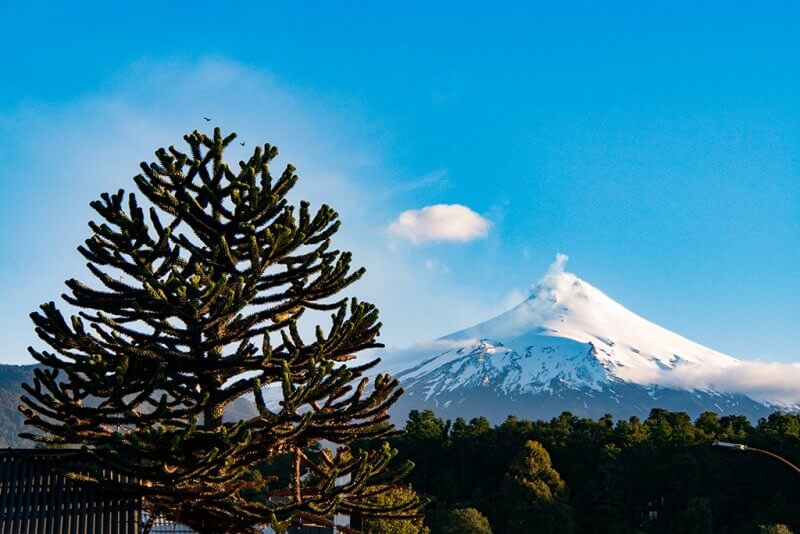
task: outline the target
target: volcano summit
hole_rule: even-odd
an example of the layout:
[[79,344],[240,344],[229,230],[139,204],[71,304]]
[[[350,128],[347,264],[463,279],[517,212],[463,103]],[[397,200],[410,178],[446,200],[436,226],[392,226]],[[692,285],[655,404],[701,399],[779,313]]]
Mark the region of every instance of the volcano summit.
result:
[[554,264],[529,298],[514,308],[486,322],[387,358],[385,369],[399,378],[406,391],[393,413],[403,418],[410,409],[431,409],[446,418],[486,416],[495,423],[511,414],[528,419],[547,418],[569,411],[576,415],[597,418],[609,413],[616,417],[647,416],[653,407],[685,412],[695,416],[704,411],[713,411],[722,416],[736,414],[756,419],[779,409],[795,409],[784,403],[728,390],[715,384],[726,382],[722,378],[746,369],[745,362],[700,345],[640,317],[575,275],[563,271],[563,259]]

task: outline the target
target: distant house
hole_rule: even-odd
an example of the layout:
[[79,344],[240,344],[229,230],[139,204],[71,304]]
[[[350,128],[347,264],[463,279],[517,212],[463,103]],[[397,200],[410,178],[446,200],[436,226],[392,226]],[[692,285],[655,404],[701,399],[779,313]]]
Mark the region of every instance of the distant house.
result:
[[[16,449],[0,449],[0,534],[140,534],[147,516],[142,510],[142,500],[136,497],[114,495],[107,492],[94,491],[76,484],[63,475],[57,474],[58,469],[80,470],[83,463],[80,452],[75,450]],[[162,520],[156,520],[150,534],[194,534],[193,530],[185,526]],[[290,528],[288,534],[330,534],[334,530],[330,527],[304,525]],[[273,533],[271,529],[266,528],[262,531],[266,534]],[[125,480],[119,475],[112,475],[118,480]]]

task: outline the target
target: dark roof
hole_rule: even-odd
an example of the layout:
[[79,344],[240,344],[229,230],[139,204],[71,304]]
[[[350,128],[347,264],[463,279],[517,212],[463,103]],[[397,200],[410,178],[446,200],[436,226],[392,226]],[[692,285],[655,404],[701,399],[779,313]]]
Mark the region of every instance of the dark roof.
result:
[[[82,458],[78,450],[38,450],[0,449],[0,534],[136,534],[140,533],[141,502],[138,498],[116,495],[92,490],[77,484],[63,476],[53,472],[54,466],[80,470]],[[119,480],[121,476],[108,473],[104,473]]]

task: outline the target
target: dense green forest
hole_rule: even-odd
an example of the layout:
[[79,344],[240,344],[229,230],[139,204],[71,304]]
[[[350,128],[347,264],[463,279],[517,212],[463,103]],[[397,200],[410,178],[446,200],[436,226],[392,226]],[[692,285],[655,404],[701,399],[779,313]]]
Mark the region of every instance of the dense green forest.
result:
[[400,450],[400,459],[410,459],[417,465],[408,479],[414,490],[432,500],[425,511],[425,526],[398,523],[393,531],[382,526],[367,531],[411,534],[429,529],[433,532],[487,532],[486,518],[494,534],[528,532],[610,532],[697,533],[798,532],[800,528],[800,475],[778,461],[754,452],[712,447],[715,439],[744,443],[769,450],[800,464],[800,415],[776,413],[754,425],[744,417],[704,413],[693,422],[687,414],[654,409],[646,420],[581,419],[567,413],[548,421],[527,421],[512,417],[493,428],[486,419],[443,421],[430,411],[411,411],[404,432],[392,444]]

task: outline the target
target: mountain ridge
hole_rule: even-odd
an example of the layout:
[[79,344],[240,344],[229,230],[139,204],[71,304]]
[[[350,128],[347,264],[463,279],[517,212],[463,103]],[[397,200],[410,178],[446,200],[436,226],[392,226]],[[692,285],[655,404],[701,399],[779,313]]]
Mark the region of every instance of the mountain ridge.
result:
[[[7,364],[0,364],[0,448],[12,447],[29,448],[36,446],[33,442],[19,437],[19,432],[30,432],[36,430],[31,427],[24,425],[25,418],[18,408],[21,402],[19,397],[23,394],[22,383],[32,383],[34,375],[34,370],[40,366],[36,364],[25,364],[21,365]],[[254,417],[257,413],[255,405],[251,400],[241,397],[227,407],[224,418],[227,422]]]

